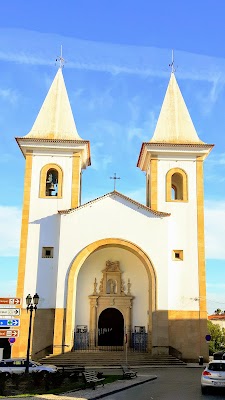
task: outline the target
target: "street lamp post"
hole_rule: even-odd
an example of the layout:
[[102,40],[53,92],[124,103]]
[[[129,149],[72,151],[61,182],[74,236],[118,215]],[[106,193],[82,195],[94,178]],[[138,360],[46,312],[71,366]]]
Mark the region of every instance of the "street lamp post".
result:
[[29,361],[30,347],[31,337],[32,323],[32,319],[33,311],[36,311],[39,300],[39,297],[37,293],[33,296],[33,300],[32,302],[32,297],[29,293],[26,298],[27,312],[29,311],[30,313],[29,323],[28,338],[27,350],[26,363],[25,373],[29,373]]

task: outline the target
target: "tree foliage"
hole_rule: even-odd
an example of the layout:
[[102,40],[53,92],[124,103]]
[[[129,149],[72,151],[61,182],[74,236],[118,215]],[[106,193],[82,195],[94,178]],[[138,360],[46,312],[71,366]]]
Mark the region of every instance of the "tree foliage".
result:
[[211,356],[213,353],[213,352],[221,350],[225,347],[225,329],[220,327],[220,325],[219,324],[215,324],[210,321],[208,321],[208,330],[211,337],[211,341],[209,343],[209,352]]

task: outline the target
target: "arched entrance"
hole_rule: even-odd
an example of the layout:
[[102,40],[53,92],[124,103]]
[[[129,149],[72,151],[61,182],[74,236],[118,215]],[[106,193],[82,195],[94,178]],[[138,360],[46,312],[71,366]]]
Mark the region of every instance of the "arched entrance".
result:
[[[54,340],[53,344],[54,354],[60,354],[62,350],[60,349],[59,344],[60,343],[64,346],[68,346],[67,350],[72,349],[74,342],[74,335],[73,331],[75,323],[75,315],[74,311],[76,302],[76,278],[79,271],[85,260],[94,252],[99,249],[117,246],[117,247],[125,249],[136,255],[140,259],[144,266],[148,275],[149,291],[148,290],[149,295],[147,307],[148,311],[148,329],[150,333],[153,332],[153,320],[152,316],[156,309],[156,290],[157,284],[155,271],[152,263],[147,254],[138,246],[131,242],[117,238],[104,238],[89,244],[81,250],[75,258],[70,268],[68,275],[66,309],[55,309]],[[152,346],[152,341],[150,340],[148,345],[149,351]],[[61,323],[65,317],[65,324]]]
[[122,313],[118,309],[114,308],[107,308],[102,311],[99,317],[98,324],[98,346],[123,346],[124,336],[124,319]]

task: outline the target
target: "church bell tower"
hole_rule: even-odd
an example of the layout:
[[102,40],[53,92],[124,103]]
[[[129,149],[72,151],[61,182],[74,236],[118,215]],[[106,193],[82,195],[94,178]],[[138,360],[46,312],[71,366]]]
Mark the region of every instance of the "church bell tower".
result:
[[198,331],[200,327],[201,342],[204,348],[200,350],[207,358],[207,351],[204,338],[207,331],[205,257],[204,230],[204,190],[203,163],[214,145],[207,144],[200,140],[195,129],[172,69],[171,76],[153,137],[150,141],[142,144],[138,162],[138,167],[146,173],[146,205],[155,210],[165,211],[170,214],[168,229],[168,249],[161,249],[168,252],[168,271],[169,275],[168,298],[168,314],[170,343],[173,343],[173,337],[179,333],[178,320],[189,320],[188,328],[196,334],[196,341],[200,342]]
[[[21,318],[21,337],[13,349],[15,356],[25,355],[27,332],[27,323],[25,299],[27,294],[33,295],[39,290],[40,299],[38,309],[39,320],[45,317],[46,336],[51,335],[54,324],[54,311],[56,307],[55,290],[58,264],[57,260],[58,254],[59,228],[60,219],[58,214],[59,210],[79,207],[81,200],[81,186],[82,170],[90,165],[90,148],[89,141],[83,140],[78,134],[72,112],[62,72],[62,65],[60,65],[52,84],[30,132],[24,137],[17,137],[16,140],[26,160],[20,249],[18,275],[17,296],[23,298],[23,306]],[[36,287],[37,274],[41,267],[44,271],[45,281],[40,289]]]

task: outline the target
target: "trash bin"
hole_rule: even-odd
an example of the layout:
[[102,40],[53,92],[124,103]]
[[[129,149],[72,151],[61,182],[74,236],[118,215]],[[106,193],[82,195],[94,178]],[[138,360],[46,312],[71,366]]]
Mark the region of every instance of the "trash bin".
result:
[[203,356],[199,356],[199,365],[203,365]]

